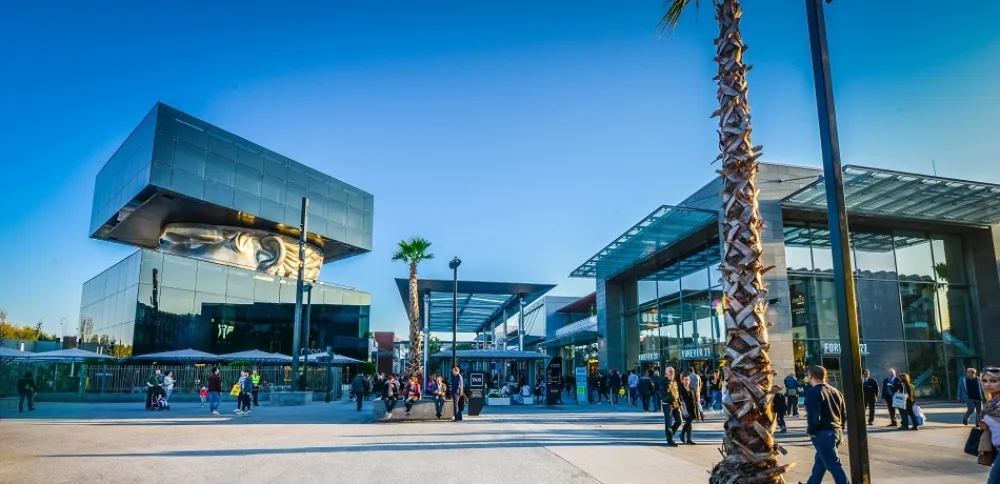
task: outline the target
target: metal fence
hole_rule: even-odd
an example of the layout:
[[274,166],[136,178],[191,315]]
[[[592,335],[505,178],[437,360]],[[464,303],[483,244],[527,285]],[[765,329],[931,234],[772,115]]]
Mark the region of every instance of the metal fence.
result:
[[[83,378],[83,393],[88,394],[106,394],[145,393],[147,379],[159,368],[164,375],[170,370],[175,381],[174,393],[197,394],[202,385],[206,385],[212,366],[164,366],[136,365],[72,365],[65,363],[53,364],[7,363],[0,366],[0,396],[15,396],[17,382],[25,372],[32,372],[38,393],[75,393],[79,391],[80,379]],[[306,377],[306,389],[316,392],[328,392],[329,381],[333,381],[333,398],[340,398],[343,381],[341,368],[309,367],[304,369]],[[256,368],[261,376],[261,392],[294,390],[296,386],[290,367],[274,366],[265,366]],[[219,366],[225,394],[238,381],[243,367]]]

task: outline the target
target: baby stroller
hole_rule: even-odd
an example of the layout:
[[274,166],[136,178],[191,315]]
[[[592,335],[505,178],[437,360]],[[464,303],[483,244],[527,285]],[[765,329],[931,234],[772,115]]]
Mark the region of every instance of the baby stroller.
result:
[[150,410],[154,410],[159,411],[165,410],[170,411],[170,405],[166,397],[165,393],[159,391],[155,396],[152,401]]

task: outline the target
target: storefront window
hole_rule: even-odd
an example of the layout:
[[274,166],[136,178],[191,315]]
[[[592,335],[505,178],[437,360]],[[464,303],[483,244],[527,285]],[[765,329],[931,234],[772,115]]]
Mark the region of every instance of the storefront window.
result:
[[931,235],[931,243],[934,260],[934,271],[938,282],[950,284],[968,284],[964,254],[962,246],[962,241],[959,237],[952,235]]
[[963,342],[965,347],[972,347],[971,343],[976,340],[973,324],[973,317],[969,289],[951,286],[942,286],[937,289],[938,300],[941,313],[941,329],[944,334],[944,342]]
[[901,322],[899,291],[899,285],[897,281],[890,281],[859,279],[856,286],[861,327],[861,336],[865,341],[878,340],[903,340],[903,328]]
[[915,387],[918,398],[924,397],[942,398],[952,393],[951,386],[946,375],[942,344],[926,342],[922,343],[908,342],[906,346],[909,365],[908,372]]
[[857,277],[871,279],[896,280],[897,276],[895,256],[893,250],[893,237],[891,233],[855,233],[851,234],[854,251],[854,265]]
[[931,282],[935,280],[935,274],[930,241],[925,238],[924,234],[917,232],[896,232],[894,238],[896,246],[895,250],[896,262],[898,268],[900,280]]
[[937,294],[936,285],[932,283],[900,282],[900,293],[903,315],[903,323],[906,339],[911,341],[918,340],[924,341],[941,339],[938,323],[936,298]]

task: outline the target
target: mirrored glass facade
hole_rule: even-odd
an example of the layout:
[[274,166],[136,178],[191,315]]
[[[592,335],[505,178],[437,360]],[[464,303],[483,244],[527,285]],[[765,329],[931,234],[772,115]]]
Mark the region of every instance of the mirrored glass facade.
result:
[[[145,250],[141,250],[84,284],[81,318],[92,321],[91,341],[119,357],[190,348],[217,354],[254,349],[291,354],[295,299],[295,281],[243,269]],[[320,283],[312,283],[308,348],[318,350],[331,346],[336,353],[363,360],[367,359],[370,299],[367,293],[344,287]]]
[[[978,352],[977,322],[971,299],[976,287],[970,284],[963,240],[960,236],[916,231],[857,230],[851,232],[857,293],[863,364],[877,374],[883,374],[889,367],[910,374],[922,396],[936,398],[953,397],[964,368],[980,366],[981,356]],[[786,224],[784,229],[786,252],[795,255],[787,258],[787,265],[796,371],[801,376],[807,366],[818,364],[826,365],[835,381],[839,379],[840,357],[838,322],[835,305],[832,266],[829,262],[829,232],[826,226],[810,224]]]

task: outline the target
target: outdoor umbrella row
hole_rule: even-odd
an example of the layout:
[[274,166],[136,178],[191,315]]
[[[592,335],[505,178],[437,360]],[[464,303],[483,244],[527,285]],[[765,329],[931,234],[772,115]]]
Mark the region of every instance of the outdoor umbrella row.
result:
[[[214,361],[247,361],[253,363],[289,363],[293,360],[291,356],[257,350],[251,350],[218,355],[192,349],[185,349],[134,356],[131,360],[144,361],[168,361],[191,362]],[[22,360],[76,362],[88,359],[101,359],[110,360],[115,358],[111,356],[75,348],[35,353],[0,347],[0,361]],[[339,365],[359,363],[361,361],[348,357],[334,354],[332,364]],[[332,356],[327,353],[323,352],[309,355],[309,359],[315,361]]]

